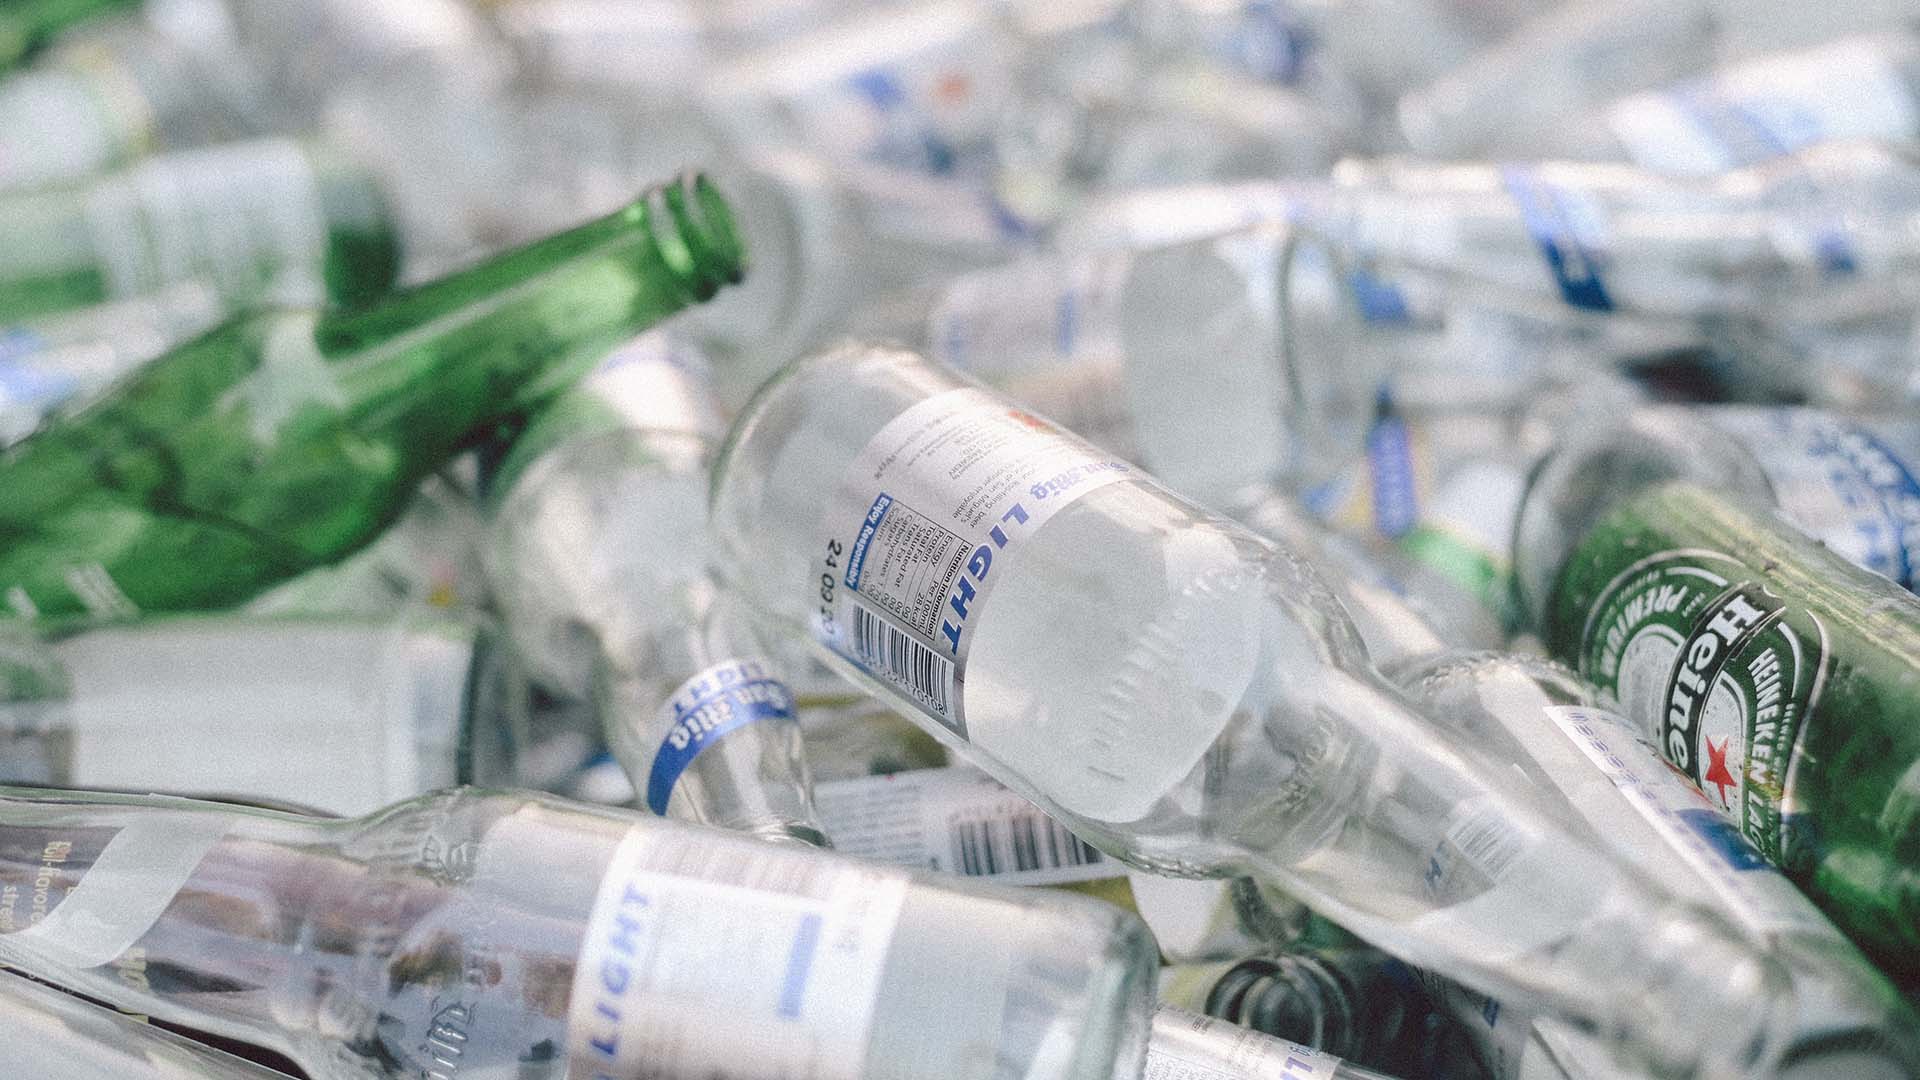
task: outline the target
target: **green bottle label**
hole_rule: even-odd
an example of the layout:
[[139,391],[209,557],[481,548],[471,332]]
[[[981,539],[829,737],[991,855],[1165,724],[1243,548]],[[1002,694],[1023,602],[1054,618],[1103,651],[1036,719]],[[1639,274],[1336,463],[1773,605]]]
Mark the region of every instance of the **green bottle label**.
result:
[[1575,665],[1616,703],[1620,712],[1719,808],[1764,857],[1785,869],[1835,921],[1887,967],[1920,974],[1920,684],[1920,600],[1771,516],[1752,513],[1710,490],[1679,483],[1648,488],[1621,501],[1593,528],[1565,561],[1540,629],[1550,653]]
[[1632,565],[1603,587],[1582,635],[1579,666],[1641,720],[1657,717],[1657,728],[1650,733],[1668,760],[1741,826],[1742,833],[1772,861],[1782,860],[1781,818],[1788,809],[1793,759],[1804,719],[1816,706],[1826,673],[1827,634],[1816,614],[1796,609],[1770,592],[1739,562],[1709,549],[1662,550]]

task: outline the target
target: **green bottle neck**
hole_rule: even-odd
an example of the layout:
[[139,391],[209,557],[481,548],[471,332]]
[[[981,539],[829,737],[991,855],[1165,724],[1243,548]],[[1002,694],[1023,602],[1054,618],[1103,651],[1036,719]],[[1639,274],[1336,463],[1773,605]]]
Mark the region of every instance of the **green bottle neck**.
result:
[[403,424],[470,424],[536,407],[569,385],[616,345],[676,311],[707,298],[743,274],[743,253],[725,202],[704,176],[690,175],[650,192],[623,210],[360,309],[325,312],[314,328],[314,341],[323,358],[339,366],[351,397]]

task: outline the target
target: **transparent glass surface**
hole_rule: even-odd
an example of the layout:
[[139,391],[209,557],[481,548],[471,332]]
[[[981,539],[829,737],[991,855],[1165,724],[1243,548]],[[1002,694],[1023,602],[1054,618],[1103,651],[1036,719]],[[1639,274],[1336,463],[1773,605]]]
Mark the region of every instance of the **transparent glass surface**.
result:
[[54,1080],[285,1080],[283,1074],[164,1031],[144,1021],[93,1005],[60,991],[13,974],[0,974],[0,1003],[4,1003],[9,1036],[0,1047],[0,1065],[18,1075]]
[[[822,874],[900,882],[906,892],[884,950],[859,977],[876,1002],[861,1076],[1098,1080],[1136,1068],[1145,1040],[1154,959],[1149,936],[1133,917],[1083,898],[951,882],[713,831],[530,795],[459,790],[412,801],[364,819],[331,823],[175,800],[37,795],[12,789],[0,806],[0,876],[25,890],[1,911],[0,958],[26,972],[126,1009],[283,1052],[318,1080],[402,1079],[452,1069],[479,1080],[562,1080],[592,1010],[571,999],[596,898],[623,839],[644,844],[633,870],[682,897],[711,884],[716,906],[704,920],[683,916],[652,929],[653,940],[725,939],[725,919],[802,902]],[[667,1024],[683,1010],[726,1010],[780,975],[719,965],[703,972],[640,969],[670,996],[650,1002]],[[676,1061],[725,1060],[743,1076],[771,1078],[755,1048],[777,1034],[754,1026],[689,1024]]]
[[607,741],[647,806],[675,816],[776,837],[823,842],[812,808],[793,695],[764,651],[708,580],[705,478],[719,424],[718,406],[693,354],[657,335],[631,343],[540,417],[518,440],[491,481],[488,562],[515,649],[547,689],[563,697],[593,701],[603,718]]
[[[921,720],[929,731],[1104,849],[1141,867],[1203,875],[1261,875],[1405,959],[1447,971],[1485,990],[1539,997],[1659,1069],[1679,1074],[1735,1074],[1773,1061],[1769,1020],[1781,994],[1780,975],[1718,919],[1688,906],[1568,832],[1551,807],[1516,790],[1467,742],[1424,717],[1372,670],[1349,620],[1312,570],[1296,556],[1137,477],[1111,482],[1059,510],[1002,569],[980,609],[964,684],[969,740],[963,741],[896,684],[823,649],[837,669]],[[903,409],[967,380],[909,354],[850,346],[790,365],[740,417],[716,470],[712,509],[725,573],[749,598],[795,632],[807,633],[819,602],[815,547],[825,542],[819,517],[864,445]],[[1724,961],[1707,994],[1693,981],[1700,948]],[[1693,1028],[1711,1011],[1713,1028],[1743,1034],[1706,1046]],[[1499,836],[1492,856],[1474,835]]]

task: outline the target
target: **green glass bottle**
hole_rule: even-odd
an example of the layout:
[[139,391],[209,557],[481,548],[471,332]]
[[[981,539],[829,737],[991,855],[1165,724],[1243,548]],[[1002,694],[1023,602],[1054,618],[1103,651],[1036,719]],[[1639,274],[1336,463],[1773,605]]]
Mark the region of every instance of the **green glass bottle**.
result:
[[321,146],[273,138],[163,155],[81,188],[0,198],[0,231],[10,239],[0,250],[0,323],[144,295],[186,280],[204,280],[235,309],[256,301],[271,288],[280,296],[356,305],[392,288],[401,253],[392,211],[375,178],[364,169]]
[[0,72],[10,69],[61,33],[88,20],[116,12],[133,10],[139,6],[141,0],[9,0],[0,10]]
[[611,215],[358,310],[272,310],[239,319],[170,352],[86,408],[57,418],[0,456],[0,593],[16,615],[56,616],[218,608],[244,600],[277,581],[349,554],[378,535],[428,474],[477,437],[553,397],[620,341],[742,276],[743,255],[726,202],[704,177],[688,176]]
[[1622,449],[1564,467],[1550,458],[1536,475],[1521,517],[1522,597],[1550,653],[1579,667],[1768,860],[1783,868],[1835,921],[1899,980],[1920,984],[1920,600],[1886,578],[1860,568],[1779,518],[1759,512],[1735,480],[1717,486],[1659,475],[1642,455]]

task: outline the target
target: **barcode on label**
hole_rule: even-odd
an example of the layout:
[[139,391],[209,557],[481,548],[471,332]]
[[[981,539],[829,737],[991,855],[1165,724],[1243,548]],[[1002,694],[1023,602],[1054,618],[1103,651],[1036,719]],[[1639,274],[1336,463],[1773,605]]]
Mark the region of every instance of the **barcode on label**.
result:
[[1497,803],[1477,803],[1468,808],[1447,831],[1446,839],[1468,864],[1476,868],[1490,881],[1501,881],[1527,846],[1528,836],[1515,828],[1510,818]]
[[860,604],[851,604],[853,645],[856,659],[869,669],[883,675],[910,692],[945,718],[951,716],[949,705],[954,664],[915,638]]
[[1047,816],[1037,811],[990,819],[956,821],[949,826],[952,848],[957,864],[952,870],[965,876],[988,876],[1093,865],[1103,862],[1102,854]]

